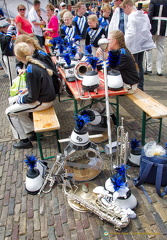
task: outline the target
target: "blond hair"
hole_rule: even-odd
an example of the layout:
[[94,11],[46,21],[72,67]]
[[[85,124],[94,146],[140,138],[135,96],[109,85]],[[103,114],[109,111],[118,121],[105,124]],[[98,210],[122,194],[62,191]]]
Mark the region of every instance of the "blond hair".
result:
[[126,5],[130,6],[134,6],[134,4],[133,0],[123,0],[123,1],[120,6],[124,8],[125,6],[126,8]]
[[38,40],[34,39],[36,38],[30,37],[31,36],[24,34],[20,34],[22,35],[18,35],[16,38],[15,44],[19,43],[20,42],[24,42],[30,44],[32,44],[33,45],[35,49],[39,50],[43,50],[42,49],[38,43]]
[[[125,40],[123,32],[118,30],[115,30],[109,33],[111,34],[108,35],[112,35],[112,38],[116,40],[120,48],[124,48],[129,52],[130,52],[128,48],[126,47]],[[138,64],[136,62],[133,55],[130,53],[135,63],[136,69],[138,73],[139,71]]]
[[101,11],[107,11],[107,10],[111,11],[112,7],[108,4],[104,4],[102,8],[101,7]]
[[97,22],[98,22],[98,19],[96,14],[92,14],[88,16],[87,19],[90,20]]
[[20,42],[16,44],[15,44],[14,48],[14,52],[16,56],[17,57],[21,59],[24,59],[25,58],[27,62],[29,62],[37,65],[43,68],[44,69],[46,69],[48,73],[51,77],[53,73],[53,71],[49,69],[47,69],[46,68],[41,62],[36,59],[32,58],[32,54],[30,46],[26,43],[24,42]]
[[121,48],[126,48],[125,40],[123,32],[118,30],[115,30],[109,33],[111,34],[108,35],[112,35],[112,37],[116,40],[120,47]]
[[70,11],[66,11],[63,15],[63,18],[68,17],[66,18],[71,18],[72,20],[73,16]]
[[52,6],[51,2],[50,4],[47,4],[46,8],[48,8],[52,11],[54,12],[55,8],[53,4]]
[[78,8],[79,10],[83,4],[84,5],[86,4],[83,2],[78,2],[76,5],[76,13],[78,12]]
[[26,11],[26,8],[23,4],[19,4],[17,7],[17,11],[19,11],[20,7],[21,7],[25,8]]

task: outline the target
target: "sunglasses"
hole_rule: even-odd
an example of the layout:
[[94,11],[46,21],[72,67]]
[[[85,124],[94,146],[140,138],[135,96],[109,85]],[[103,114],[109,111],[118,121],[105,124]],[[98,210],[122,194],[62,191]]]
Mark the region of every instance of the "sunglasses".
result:
[[19,9],[19,11],[25,11],[27,9]]

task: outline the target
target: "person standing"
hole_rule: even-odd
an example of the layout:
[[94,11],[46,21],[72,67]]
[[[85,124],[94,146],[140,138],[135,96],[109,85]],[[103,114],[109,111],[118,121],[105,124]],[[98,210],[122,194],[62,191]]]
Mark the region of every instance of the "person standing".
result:
[[26,8],[23,4],[19,4],[17,8],[17,9],[19,13],[20,14],[16,16],[15,21],[17,29],[17,33],[18,35],[23,34],[29,35],[33,37],[34,35],[32,29],[31,23],[28,20],[25,15],[26,9]]
[[48,27],[47,28],[43,28],[43,29],[45,32],[44,31],[44,36],[49,36],[53,38],[55,38],[59,36],[58,30],[59,28],[58,18],[57,17],[54,13],[55,8],[54,7],[52,4],[48,4],[46,7],[47,15],[49,19],[48,23]]
[[66,3],[65,2],[61,2],[60,4],[59,11],[57,15],[57,16],[60,21],[61,16],[60,18],[60,14],[63,10],[67,9]]
[[106,37],[108,33],[109,22],[110,24],[112,13],[112,9],[110,5],[108,4],[104,4],[101,10],[102,12],[102,16],[98,19],[99,23],[99,25],[105,26],[104,27],[106,33]]
[[105,33],[105,29],[103,27],[99,26],[98,18],[97,18],[96,14],[92,14],[88,16],[88,23],[89,27],[87,29],[86,33],[85,46],[90,45],[92,45],[92,53],[94,57],[96,54],[97,49],[99,45],[98,46],[98,42],[102,37],[106,37]]
[[150,31],[151,27],[149,19],[147,15],[142,11],[138,10],[134,8],[133,0],[124,0],[120,6],[124,9],[124,13],[128,15],[128,20],[127,27],[125,31],[125,42],[127,47],[133,55],[137,64],[138,64],[140,81],[139,80],[138,89],[139,87],[142,91],[144,88],[144,80],[143,61],[144,51],[149,50],[155,48],[155,45],[152,39],[152,36]]
[[119,6],[122,4],[123,0],[115,0],[114,3],[115,7],[116,7],[112,16],[108,29],[108,36],[109,36],[111,32],[115,30],[119,30],[123,32],[124,34],[126,29],[128,18],[128,17],[124,12],[124,10]]
[[80,43],[82,51],[84,48],[86,35],[86,31],[88,27],[87,19],[85,15],[86,11],[86,7],[84,3],[85,2],[78,2],[76,6],[76,15],[73,20],[73,25],[77,27],[76,28],[77,33],[81,38]]
[[16,68],[15,58],[13,50],[13,36],[11,31],[8,31],[9,24],[4,17],[2,18],[0,18],[0,48],[2,55],[2,61],[3,67],[6,73],[9,77],[10,83],[10,87],[12,84],[12,80],[17,77]]
[[[163,69],[164,51],[164,47],[165,39],[167,35],[167,1],[165,0],[151,0],[150,3],[148,14],[148,16],[150,20],[151,26],[151,30],[153,41],[155,42],[157,49],[157,53],[156,66],[157,74],[158,76],[162,76]],[[152,72],[152,50],[146,52],[146,64],[147,62],[146,70],[146,74],[151,74]]]
[[34,34],[38,40],[41,47],[44,45],[44,41],[43,32],[41,26],[44,25],[45,25],[45,21],[41,21],[37,13],[37,12],[40,8],[40,1],[38,0],[34,0],[33,5],[28,14],[28,19],[32,26],[32,27]]

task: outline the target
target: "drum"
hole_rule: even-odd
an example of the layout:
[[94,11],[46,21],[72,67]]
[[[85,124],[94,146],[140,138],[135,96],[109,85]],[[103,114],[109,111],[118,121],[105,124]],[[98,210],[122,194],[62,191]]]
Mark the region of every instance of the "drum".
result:
[[74,175],[74,179],[77,181],[88,181],[95,178],[95,177],[99,175],[102,169],[103,165],[103,161],[100,155],[100,153],[97,147],[94,143],[90,142],[89,148],[77,150],[73,149],[69,144],[65,149],[65,164],[64,168],[66,169],[68,173],[73,173]]

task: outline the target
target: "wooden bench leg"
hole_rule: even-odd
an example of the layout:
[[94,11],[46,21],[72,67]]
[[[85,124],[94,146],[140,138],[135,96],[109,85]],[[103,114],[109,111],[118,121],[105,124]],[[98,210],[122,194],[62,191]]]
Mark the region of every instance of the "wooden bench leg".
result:
[[146,114],[143,110],[142,119],[142,140],[141,141],[143,147],[145,145],[145,141],[146,129]]

